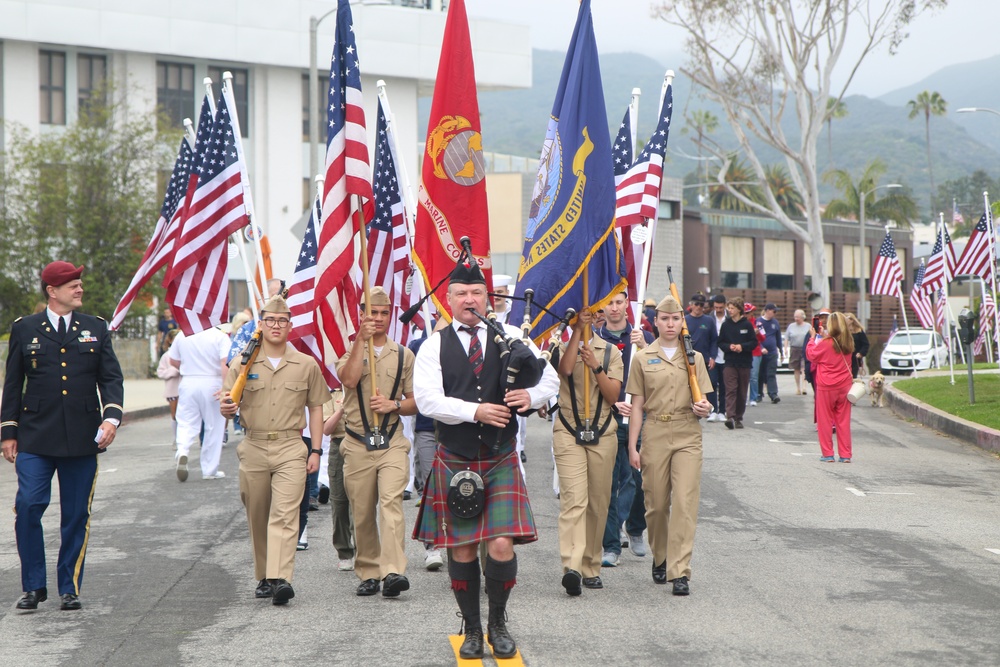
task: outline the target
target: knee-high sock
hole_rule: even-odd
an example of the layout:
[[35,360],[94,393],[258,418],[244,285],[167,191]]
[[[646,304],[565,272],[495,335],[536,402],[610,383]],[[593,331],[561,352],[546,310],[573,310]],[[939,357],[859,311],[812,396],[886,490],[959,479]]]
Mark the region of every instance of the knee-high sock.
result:
[[468,563],[464,563],[449,559],[448,564],[452,590],[464,619],[465,631],[468,632],[470,628],[481,628],[480,593],[480,564],[478,559]]
[[503,622],[503,617],[512,587],[516,584],[517,564],[516,554],[510,561],[497,561],[488,555],[484,572],[490,612],[490,623],[498,621]]

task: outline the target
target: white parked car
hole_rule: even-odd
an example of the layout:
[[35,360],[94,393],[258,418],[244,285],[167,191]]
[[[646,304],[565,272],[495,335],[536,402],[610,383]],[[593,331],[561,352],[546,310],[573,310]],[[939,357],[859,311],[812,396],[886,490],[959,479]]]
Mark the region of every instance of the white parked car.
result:
[[902,373],[909,373],[915,369],[922,370],[946,366],[948,362],[948,349],[941,335],[934,330],[910,328],[897,331],[889,340],[883,349],[880,359],[880,366],[883,374]]

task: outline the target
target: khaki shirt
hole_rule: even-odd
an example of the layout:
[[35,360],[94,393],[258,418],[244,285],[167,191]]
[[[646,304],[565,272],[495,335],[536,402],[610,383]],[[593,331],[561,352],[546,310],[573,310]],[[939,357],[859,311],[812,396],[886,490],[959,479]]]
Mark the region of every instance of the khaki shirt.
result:
[[[603,365],[607,347],[611,350],[608,365],[605,371],[611,380],[623,381],[624,367],[622,355],[617,346],[609,343],[598,336],[593,336],[588,343],[599,363]],[[572,377],[577,403],[577,411],[581,420],[585,419],[583,386],[584,368],[582,357],[578,351]],[[560,391],[558,396],[559,410],[569,424],[574,424],[573,408],[569,391],[569,378],[560,373]],[[591,371],[589,375],[591,383],[590,394],[590,413],[594,412],[600,393],[597,381],[597,376]],[[601,414],[592,420],[593,424],[602,425],[612,409],[613,404],[602,399]],[[566,352],[567,343],[561,343],[560,348],[560,360]]]
[[[403,395],[413,396],[413,378],[414,354],[407,348],[400,348],[396,342],[388,339],[376,361],[376,384],[379,394],[393,400],[402,400]],[[357,389],[344,387],[344,420],[347,428],[359,434],[364,434],[365,430],[361,415],[361,409],[359,405]],[[367,418],[371,427],[376,426],[370,421],[376,417],[380,426],[384,416],[373,412],[369,406],[371,391],[369,368],[369,358],[366,351],[363,361],[362,373],[357,386],[361,387]],[[394,395],[389,395],[395,383],[400,349],[403,354],[403,375]],[[350,355],[344,355],[337,363],[336,367],[339,375],[347,362]],[[391,428],[394,423],[399,420],[398,414],[390,414],[386,428]],[[404,438],[402,427],[396,429],[393,440]]]
[[[324,422],[331,417],[339,409],[343,407],[344,397],[344,393],[343,389],[339,388],[331,391],[331,400],[324,404],[323,409],[323,416]],[[333,438],[342,438],[346,436],[345,425],[345,420],[343,414],[330,437]]]
[[[330,400],[330,393],[318,364],[312,357],[287,347],[277,368],[273,368],[270,361],[263,353],[259,353],[249,371],[240,406],[240,421],[250,431],[287,431],[304,429],[306,424],[305,408],[321,406]],[[241,365],[237,363],[230,368],[223,385],[224,392],[232,388],[241,369]]]
[[[682,341],[678,340],[678,348],[670,360],[661,347],[659,338],[645,348],[637,351],[632,361],[626,389],[627,394],[644,396],[644,411],[647,417],[647,424],[668,421],[672,418],[683,419],[697,419],[691,407],[692,399],[688,377],[687,364]],[[699,387],[704,395],[714,391],[702,355],[695,351],[695,366]]]

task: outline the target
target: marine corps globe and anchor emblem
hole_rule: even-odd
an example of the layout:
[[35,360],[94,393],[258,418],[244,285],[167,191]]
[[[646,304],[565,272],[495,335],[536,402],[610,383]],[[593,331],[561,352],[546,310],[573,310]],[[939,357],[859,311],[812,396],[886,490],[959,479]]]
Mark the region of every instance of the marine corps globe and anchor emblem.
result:
[[460,185],[471,186],[481,181],[485,176],[485,164],[483,156],[481,134],[473,128],[471,122],[463,116],[449,116],[442,117],[437,126],[429,133],[426,150],[433,162],[435,176],[442,179],[448,179]]

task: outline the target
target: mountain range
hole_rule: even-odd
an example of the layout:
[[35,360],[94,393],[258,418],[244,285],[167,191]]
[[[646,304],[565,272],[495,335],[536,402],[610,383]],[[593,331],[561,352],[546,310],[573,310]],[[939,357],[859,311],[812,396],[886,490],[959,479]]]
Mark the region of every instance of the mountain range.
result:
[[[1000,117],[987,113],[955,113],[958,108],[975,106],[1000,109],[1000,89],[985,86],[1000,66],[1000,57],[946,67],[911,85],[886,93],[874,99],[856,94],[843,99],[848,115],[832,122],[832,153],[825,129],[818,145],[818,161],[821,172],[833,167],[857,174],[874,158],[881,158],[889,167],[883,182],[898,182],[909,188],[920,205],[925,201],[930,182],[927,165],[924,115],[910,120],[906,102],[924,90],[939,92],[948,103],[948,115],[930,118],[934,185],[983,169],[992,175],[1000,173]],[[530,89],[479,92],[484,150],[530,157],[539,155],[565,55],[556,51],[533,51],[533,85]],[[644,141],[653,130],[665,66],[650,57],[631,52],[601,55],[602,79],[611,137],[615,136],[634,87],[642,89],[639,116],[639,138]],[[678,63],[672,64],[677,74],[673,84],[674,106],[666,174],[680,179],[698,170],[697,149],[685,118],[694,110],[707,110],[719,118],[719,127],[711,138],[724,147],[736,147],[736,141],[719,107],[692,93],[690,82],[683,76]],[[765,163],[781,161],[775,151],[764,148],[758,154]],[[425,127],[431,99],[420,99],[421,124]],[[830,186],[822,186],[821,195],[825,200],[839,195]],[[791,138],[798,135],[793,123],[784,128]]]

